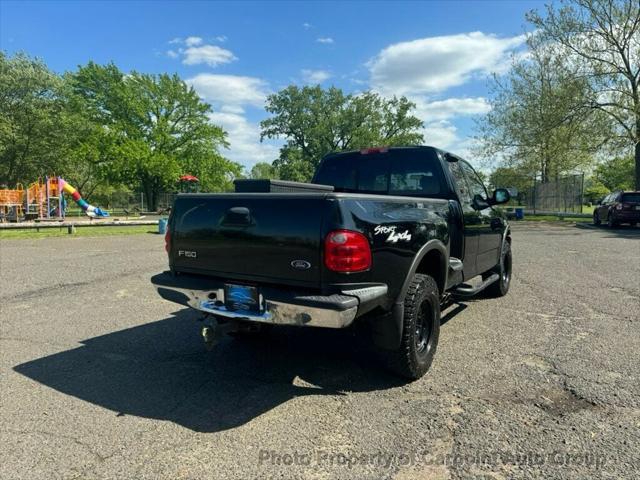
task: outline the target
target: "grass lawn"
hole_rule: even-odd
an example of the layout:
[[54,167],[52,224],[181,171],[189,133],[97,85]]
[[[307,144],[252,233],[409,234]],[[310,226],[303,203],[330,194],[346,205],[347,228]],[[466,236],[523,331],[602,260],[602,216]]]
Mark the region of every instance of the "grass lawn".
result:
[[593,214],[593,212],[595,208],[595,206],[591,206],[583,205],[582,208],[582,213],[585,214]]
[[126,235],[153,234],[157,234],[157,228],[153,225],[136,225],[132,226],[122,226],[80,227],[76,228],[75,234],[68,234],[67,227],[53,228],[43,228],[38,232],[34,229],[0,229],[0,240],[9,239],[32,239],[54,237],[88,237],[103,236]]

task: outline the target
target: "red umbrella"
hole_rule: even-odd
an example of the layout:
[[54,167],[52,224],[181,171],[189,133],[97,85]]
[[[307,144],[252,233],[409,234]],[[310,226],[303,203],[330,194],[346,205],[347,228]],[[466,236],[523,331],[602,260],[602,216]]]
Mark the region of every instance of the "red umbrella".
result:
[[196,177],[192,175],[184,175],[179,178],[179,181],[199,182],[199,179]]

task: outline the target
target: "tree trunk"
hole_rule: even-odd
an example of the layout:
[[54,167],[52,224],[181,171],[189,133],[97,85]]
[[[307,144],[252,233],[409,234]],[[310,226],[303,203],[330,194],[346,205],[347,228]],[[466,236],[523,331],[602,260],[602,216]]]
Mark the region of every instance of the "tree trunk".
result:
[[149,181],[145,181],[143,184],[144,198],[145,196],[146,206],[146,211],[151,212],[155,211],[155,206],[153,200],[153,189]]
[[635,187],[636,191],[640,191],[640,134],[637,142],[636,140],[635,149]]

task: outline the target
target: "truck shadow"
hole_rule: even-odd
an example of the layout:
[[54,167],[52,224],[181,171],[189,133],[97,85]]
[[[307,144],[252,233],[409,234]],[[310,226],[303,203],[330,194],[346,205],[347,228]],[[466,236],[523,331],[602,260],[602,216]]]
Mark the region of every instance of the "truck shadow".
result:
[[215,432],[239,426],[293,398],[308,395],[340,395],[354,391],[369,391],[399,387],[407,382],[387,373],[371,360],[371,354],[359,347],[352,332],[317,329],[285,329],[253,341],[225,339],[210,352],[206,351],[198,334],[200,325],[193,312],[186,309],[177,312],[169,318],[85,340],[80,347],[24,363],[15,367],[15,371],[58,391],[113,411],[118,416],[130,415],[169,421],[198,432]]

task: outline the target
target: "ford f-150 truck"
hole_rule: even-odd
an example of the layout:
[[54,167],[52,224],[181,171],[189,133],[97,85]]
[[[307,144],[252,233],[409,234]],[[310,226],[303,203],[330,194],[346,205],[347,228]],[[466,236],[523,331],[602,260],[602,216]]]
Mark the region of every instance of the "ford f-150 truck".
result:
[[237,181],[235,193],[177,195],[169,220],[166,241],[170,270],[151,279],[162,297],[204,312],[207,319],[201,335],[211,343],[223,332],[247,333],[265,325],[294,325],[307,327],[344,328],[356,324],[363,325],[393,370],[409,379],[421,378],[431,365],[438,344],[441,306],[458,297],[466,298],[481,293],[496,297],[508,293],[512,270],[511,235],[504,214],[493,206],[509,201],[509,191],[499,188],[490,195],[471,165],[459,157],[433,147],[376,148],[331,154],[322,159],[311,184],[270,181]]

